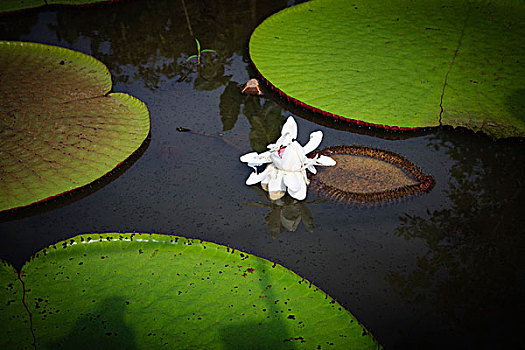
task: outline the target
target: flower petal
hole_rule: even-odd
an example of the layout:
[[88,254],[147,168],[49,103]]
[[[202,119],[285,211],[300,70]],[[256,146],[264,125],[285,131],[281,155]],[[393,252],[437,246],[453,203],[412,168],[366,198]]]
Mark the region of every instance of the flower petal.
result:
[[274,144],[270,144],[266,147],[272,151],[276,151],[282,147],[287,147],[297,136],[297,125],[294,119],[290,116],[285,123],[281,131],[281,135],[278,139]]
[[246,185],[252,185],[260,182],[264,177],[265,176],[261,176],[262,172],[261,174],[255,173],[257,172],[252,172],[246,180]]
[[281,135],[289,134],[292,140],[296,139],[297,137],[297,125],[293,117],[289,116],[287,120],[283,126],[281,133]]
[[320,155],[320,156],[316,161],[315,165],[328,166],[332,166],[336,164],[336,161],[328,156]]
[[313,166],[316,164],[311,164],[307,166],[306,169],[310,171],[312,174],[316,174],[317,172],[316,168]]
[[275,200],[277,200],[283,197],[285,193],[285,191],[270,191],[269,194],[270,199],[274,201]]
[[259,159],[259,154],[256,152],[252,152],[243,155],[240,157],[240,161],[243,162],[248,163],[253,162]]
[[315,155],[315,157],[313,158],[305,158],[308,160],[304,163],[303,167],[311,172],[311,173],[316,174],[316,170],[314,166],[315,166],[317,161],[319,157],[319,155]]
[[305,154],[307,154],[311,152],[317,148],[320,144],[322,140],[323,136],[323,134],[321,130],[313,132],[310,134],[310,138],[306,145],[303,147]]
[[260,154],[256,152],[252,152],[244,155],[239,158],[243,162],[248,163],[248,165],[252,167],[257,166],[259,166],[266,163],[271,163],[270,152],[267,151]]
[[273,165],[269,164],[264,171],[260,173],[254,172],[250,174],[246,181],[246,185],[252,185],[258,183],[262,181],[267,177],[271,170],[271,166]]
[[271,192],[286,191],[286,187],[284,184],[283,178],[284,172],[277,169],[270,174],[269,179],[268,186],[268,190],[271,194]]
[[282,169],[288,171],[296,171],[300,170],[303,165],[303,163],[306,159],[303,149],[297,141],[293,141],[284,151],[282,155]]
[[270,156],[273,165],[278,169],[282,169],[283,167],[283,161],[279,155],[278,156],[278,152],[271,152],[271,158]]
[[287,133],[279,137],[279,138],[274,144],[270,144],[266,147],[271,151],[278,151],[281,147],[285,147],[289,145],[292,140],[291,134]]
[[303,200],[306,198],[307,190],[307,186],[305,181],[300,181],[300,187],[296,190],[289,188],[288,187],[288,192],[290,195],[292,197],[298,200]]
[[300,172],[286,172],[283,178],[284,182],[284,183],[288,189],[288,191],[299,191],[301,188],[301,182],[304,182]]

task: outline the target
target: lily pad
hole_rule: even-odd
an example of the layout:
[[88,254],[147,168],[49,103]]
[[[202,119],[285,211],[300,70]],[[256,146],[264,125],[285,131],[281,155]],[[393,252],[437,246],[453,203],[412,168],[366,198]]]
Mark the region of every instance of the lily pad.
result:
[[0,109],[0,173],[2,180],[0,184],[0,211],[29,205],[91,183],[111,171],[139,148],[149,133],[150,125],[148,109],[142,102],[129,95],[121,93],[108,93],[111,88],[111,76],[106,67],[99,61],[88,55],[55,46],[32,43],[0,41],[0,62],[2,103]]
[[442,125],[463,126],[498,137],[525,136],[525,120],[523,106],[510,105],[509,99],[524,88],[525,70],[523,65],[525,28],[521,24],[525,15],[525,5],[518,1],[469,1],[435,0],[420,2],[405,0],[386,1],[382,0],[363,1],[315,0],[288,8],[270,17],[257,27],[251,37],[249,47],[251,59],[265,82],[282,96],[299,105],[324,115],[363,125],[400,130]]
[[23,293],[24,295],[23,285],[18,277],[18,275],[14,268],[1,260],[0,265],[0,348],[5,349],[32,349],[32,340],[30,322],[28,314],[23,302]]
[[113,2],[119,0],[3,0],[0,4],[0,13],[4,12],[8,12],[17,11],[49,5],[59,4],[64,5],[74,5],[78,6],[83,5],[87,5],[102,2]]
[[[36,349],[81,348],[87,344],[92,348],[147,348],[238,349],[249,348],[272,349],[313,349],[330,345],[335,348],[374,349],[380,346],[349,312],[318,288],[286,268],[261,258],[217,244],[168,235],[111,233],[107,234],[84,234],[56,244],[39,252],[22,268],[21,279],[26,287],[25,298],[31,317]],[[27,341],[27,332],[19,332],[11,344],[13,348]],[[1,277],[10,281],[13,277],[8,275]]]
[[374,203],[390,201],[411,195],[430,191],[435,183],[433,177],[424,173],[420,168],[405,158],[393,152],[361,146],[334,146],[321,151],[320,154],[329,156],[337,162],[334,166],[320,168],[316,175],[312,175],[312,184],[324,195],[334,200],[349,203]]

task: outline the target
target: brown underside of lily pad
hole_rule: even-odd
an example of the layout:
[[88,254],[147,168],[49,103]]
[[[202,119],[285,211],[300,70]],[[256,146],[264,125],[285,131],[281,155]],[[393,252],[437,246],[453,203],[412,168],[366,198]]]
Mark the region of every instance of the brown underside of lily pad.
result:
[[376,203],[387,202],[429,191],[433,188],[435,182],[433,177],[425,173],[417,166],[402,156],[393,152],[362,146],[334,146],[322,150],[319,154],[329,156],[337,162],[336,166],[319,168],[317,175],[311,175],[311,184],[320,194],[338,202],[349,203]]

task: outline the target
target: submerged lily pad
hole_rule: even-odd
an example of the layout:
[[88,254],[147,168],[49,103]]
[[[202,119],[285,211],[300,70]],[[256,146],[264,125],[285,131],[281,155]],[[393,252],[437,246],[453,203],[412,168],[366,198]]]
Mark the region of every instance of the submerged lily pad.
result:
[[[81,348],[87,344],[92,348],[103,349],[110,348],[235,349],[253,348],[270,349],[313,349],[330,344],[333,348],[376,349],[379,345],[348,311],[314,285],[284,267],[261,258],[217,244],[175,236],[152,234],[84,234],[56,244],[39,252],[22,269],[21,278],[25,286],[25,299],[31,315],[36,348],[42,349]],[[15,333],[10,348],[17,348],[18,344],[27,342],[27,332]],[[10,280],[12,276],[1,277]]]
[[112,86],[110,73],[101,62],[88,55],[55,46],[31,43],[0,41],[0,66],[1,78],[0,91],[2,98],[0,109],[0,173],[2,180],[0,184],[0,211],[28,205],[91,183],[111,171],[138,149],[149,133],[150,123],[148,109],[142,102],[129,95],[118,93],[108,94]]
[[316,175],[312,175],[312,184],[323,194],[332,199],[343,202],[374,203],[388,201],[423,192],[427,192],[431,190],[434,184],[434,180],[432,176],[423,173],[421,169],[403,157],[393,152],[361,146],[335,146],[324,150],[319,153],[329,156],[337,162],[335,166],[320,168]]
[[519,1],[498,1],[436,0],[416,2],[407,0],[358,0],[354,1],[328,0],[315,0],[288,8],[270,17],[255,29],[249,43],[250,55],[253,63],[268,85],[290,101],[324,115],[357,123],[390,129],[409,129],[442,125],[463,126],[498,137],[525,136],[525,113],[522,106],[510,105],[511,97],[524,89],[525,69],[523,65],[525,28],[522,24],[525,17],[525,5]]

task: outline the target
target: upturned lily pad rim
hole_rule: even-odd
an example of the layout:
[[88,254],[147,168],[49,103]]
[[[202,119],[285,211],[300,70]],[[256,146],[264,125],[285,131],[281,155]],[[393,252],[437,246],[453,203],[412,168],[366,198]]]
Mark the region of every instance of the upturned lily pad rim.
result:
[[419,131],[433,129],[441,127],[441,125],[435,126],[411,127],[407,127],[382,124],[375,124],[356,119],[346,117],[323,110],[317,107],[312,106],[290,96],[275,86],[258,70],[253,61],[251,61],[251,65],[260,79],[268,89],[274,92],[281,98],[290,103],[319,115],[347,122],[358,127],[362,127],[382,129],[386,131],[400,132],[413,131]]
[[[297,104],[289,104],[286,98],[280,98],[276,91],[270,92],[275,94],[276,103],[280,106],[288,111],[295,116],[299,117],[321,126],[336,130],[349,132],[357,134],[375,137],[386,140],[406,140],[416,137],[425,136],[431,134],[438,128],[449,129],[453,128],[447,125],[439,126],[418,127],[411,130],[397,130],[368,126],[348,122],[348,118],[345,118],[345,122],[341,123],[339,118],[325,118],[321,115],[301,106]],[[453,130],[462,130],[472,132],[468,129],[459,127]],[[269,86],[262,85],[266,91],[271,91]]]
[[369,193],[351,192],[342,190],[332,185],[323,183],[314,175],[310,175],[311,183],[320,195],[324,196],[338,203],[349,204],[368,204],[387,203],[395,201],[399,199],[423,193],[427,193],[431,191],[435,184],[435,179],[431,175],[423,173],[423,170],[403,156],[391,151],[359,145],[341,145],[325,148],[316,154],[328,156],[336,155],[342,155],[363,156],[377,159],[397,166],[416,180],[415,184],[390,189],[392,190]]
[[69,204],[86,197],[96,192],[117,179],[122,175],[142,156],[149,146],[151,139],[151,130],[141,146],[126,159],[119,163],[116,167],[92,182],[80,187],[75,188],[40,200],[27,205],[12,208],[0,211],[0,223],[9,221],[22,219],[34,215],[39,214],[61,208]]

